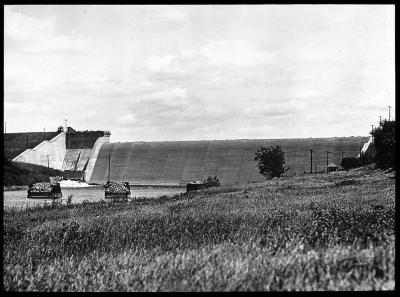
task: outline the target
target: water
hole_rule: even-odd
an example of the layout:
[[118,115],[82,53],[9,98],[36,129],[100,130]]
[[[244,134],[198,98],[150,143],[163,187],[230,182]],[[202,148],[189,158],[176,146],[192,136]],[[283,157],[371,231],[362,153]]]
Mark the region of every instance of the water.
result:
[[[72,199],[72,203],[81,203],[85,200],[92,201],[90,202],[105,200],[104,188],[100,186],[95,187],[75,188],[62,188],[63,197],[56,200],[65,203],[69,195],[73,195]],[[4,191],[4,208],[11,207],[30,207],[38,204],[51,203],[53,199],[27,199],[27,190],[19,190],[17,191]],[[131,196],[129,197],[136,198],[140,197],[155,198],[164,195],[172,195],[186,192],[186,187],[131,187]]]

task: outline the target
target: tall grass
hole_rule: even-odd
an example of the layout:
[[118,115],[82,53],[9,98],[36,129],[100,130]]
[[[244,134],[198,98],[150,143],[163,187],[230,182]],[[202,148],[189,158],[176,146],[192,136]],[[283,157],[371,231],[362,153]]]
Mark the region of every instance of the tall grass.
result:
[[[54,291],[175,291],[274,290],[333,290],[394,289],[394,181],[377,172],[371,175],[365,174],[342,173],[329,176],[324,175],[292,178],[249,185],[245,187],[224,187],[152,200],[140,199],[132,203],[115,204],[89,203],[82,205],[57,205],[21,210],[7,209],[4,216],[4,241],[3,248],[4,286],[5,290]],[[356,182],[342,182],[346,180],[355,180]]]

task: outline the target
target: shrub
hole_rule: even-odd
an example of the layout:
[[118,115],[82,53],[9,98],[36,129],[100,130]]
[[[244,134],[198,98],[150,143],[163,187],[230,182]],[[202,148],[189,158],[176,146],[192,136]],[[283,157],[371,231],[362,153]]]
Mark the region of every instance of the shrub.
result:
[[359,160],[361,164],[360,166],[368,165],[374,163],[375,161],[375,160],[372,154],[368,153],[364,153],[363,155],[362,153],[359,159]]
[[357,158],[358,157],[353,157],[343,158],[343,160],[341,162],[341,166],[346,170],[363,166],[368,165],[374,163],[374,158],[369,154],[361,154],[361,157]]
[[208,176],[208,178],[203,181],[204,186],[207,188],[211,187],[215,187],[220,186],[220,184],[219,180],[217,176],[211,177],[212,176]]
[[343,158],[343,160],[341,162],[341,166],[346,170],[353,168],[359,167],[363,165],[362,164],[359,158],[353,157],[345,157],[347,158]]

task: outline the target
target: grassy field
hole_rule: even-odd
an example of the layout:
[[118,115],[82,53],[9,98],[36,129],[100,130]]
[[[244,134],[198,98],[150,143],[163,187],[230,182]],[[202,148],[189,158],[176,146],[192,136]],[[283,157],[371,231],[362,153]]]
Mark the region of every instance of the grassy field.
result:
[[4,213],[3,274],[4,289],[8,291],[222,291],[240,290],[389,290],[394,289],[395,238],[394,234],[395,206],[395,181],[382,171],[358,171],[300,176],[254,184],[243,187],[226,187],[212,188],[193,194],[183,194],[155,199],[140,199],[126,204],[90,203],[69,206],[57,205],[22,210],[6,209]]

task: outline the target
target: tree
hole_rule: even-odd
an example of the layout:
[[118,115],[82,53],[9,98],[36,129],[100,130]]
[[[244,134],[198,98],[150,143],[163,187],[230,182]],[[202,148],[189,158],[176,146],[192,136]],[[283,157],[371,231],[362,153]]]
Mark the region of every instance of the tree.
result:
[[285,151],[284,153],[279,145],[274,147],[273,146],[267,147],[260,146],[260,147],[255,154],[254,160],[257,161],[257,166],[259,170],[259,173],[267,178],[279,177],[283,176],[286,171],[290,169],[290,167],[285,167]]
[[386,121],[386,120],[381,123],[381,125],[371,133],[374,139],[374,144],[376,151],[375,159],[378,168],[394,168],[395,166],[395,121]]

